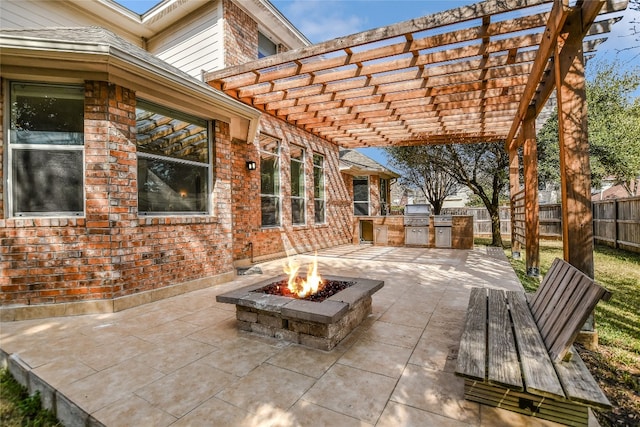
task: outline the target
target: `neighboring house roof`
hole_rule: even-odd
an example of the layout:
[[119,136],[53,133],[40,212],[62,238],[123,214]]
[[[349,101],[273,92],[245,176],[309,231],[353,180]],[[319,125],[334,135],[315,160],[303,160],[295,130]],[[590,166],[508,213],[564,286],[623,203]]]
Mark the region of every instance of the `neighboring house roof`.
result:
[[209,117],[229,122],[239,119],[244,124],[234,137],[253,140],[261,112],[240,102],[196,79],[110,31],[99,27],[65,28],[0,30],[0,62],[3,66],[3,77],[19,79],[31,74],[55,76],[64,80],[80,76],[85,80],[103,80],[112,82],[142,93],[151,100],[166,103],[167,94],[171,94],[172,101],[177,102],[197,115],[201,115],[206,104]]
[[[623,186],[618,184],[610,187],[601,191],[595,192],[592,195],[592,201],[609,200],[614,199],[631,197],[627,191]],[[640,185],[640,179],[635,181],[635,187],[633,188],[638,188]]]
[[384,178],[398,178],[400,175],[387,168],[363,154],[355,150],[345,149],[341,149],[339,154],[340,158],[340,171],[352,175],[378,175]]

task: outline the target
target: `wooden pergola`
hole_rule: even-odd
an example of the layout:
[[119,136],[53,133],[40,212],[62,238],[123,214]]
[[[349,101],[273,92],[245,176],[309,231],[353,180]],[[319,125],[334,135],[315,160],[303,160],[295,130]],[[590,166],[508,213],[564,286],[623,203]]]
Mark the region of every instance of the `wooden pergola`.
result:
[[[523,199],[525,226],[524,241],[528,271],[536,274],[538,267],[538,195],[535,121],[555,89],[559,114],[563,219],[563,237],[566,260],[593,278],[593,238],[591,221],[590,186],[584,72],[584,57],[606,39],[597,37],[608,32],[617,19],[598,16],[626,9],[628,1],[578,0],[490,0],[285,52],[241,65],[207,73],[204,78],[210,85],[262,111],[345,148],[491,142],[503,142],[511,158],[510,175],[512,200]],[[522,149],[525,183],[521,191],[518,153]],[[518,240],[516,232],[512,237],[517,248]]]

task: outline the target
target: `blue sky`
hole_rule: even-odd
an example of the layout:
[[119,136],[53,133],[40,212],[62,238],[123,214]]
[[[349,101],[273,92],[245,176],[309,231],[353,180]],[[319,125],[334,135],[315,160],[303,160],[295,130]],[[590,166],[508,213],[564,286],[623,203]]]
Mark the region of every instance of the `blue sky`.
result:
[[[319,42],[383,26],[477,2],[469,0],[291,0],[270,0],[313,44]],[[614,31],[608,35],[608,40],[598,48],[597,58],[619,59],[623,65],[640,66],[640,35],[632,36],[631,29],[635,20],[640,31],[640,12],[627,9],[623,14],[623,20],[614,26]],[[142,14],[159,2],[155,0],[118,0],[121,4],[137,13]],[[363,153],[386,165],[384,153],[377,149],[362,149]],[[629,50],[633,45],[637,48]]]

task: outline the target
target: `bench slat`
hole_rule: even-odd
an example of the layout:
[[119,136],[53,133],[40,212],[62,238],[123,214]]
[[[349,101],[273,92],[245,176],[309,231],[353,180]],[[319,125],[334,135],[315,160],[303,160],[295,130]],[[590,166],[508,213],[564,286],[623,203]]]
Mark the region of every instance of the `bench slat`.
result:
[[611,404],[598,385],[586,366],[573,347],[571,349],[573,356],[570,361],[557,362],[554,364],[559,378],[565,390],[567,397],[574,401],[600,407],[606,409],[610,408]]
[[490,289],[488,300],[488,353],[487,357],[488,365],[488,373],[487,378],[489,382],[502,385],[519,390],[524,390],[522,379],[522,375],[517,357],[516,346],[511,326],[511,322],[504,292],[501,290]]
[[482,288],[473,288],[471,292],[463,333],[460,342],[459,352],[455,374],[470,378],[485,380],[486,362],[486,330],[487,308],[486,289]]
[[557,281],[562,279],[562,275],[558,275],[558,271],[562,268],[562,263],[560,259],[555,258],[548,272],[544,277],[537,290],[530,299],[530,309],[536,320],[539,316],[540,312],[546,307],[546,303],[553,293],[552,291]]
[[530,311],[523,292],[513,291],[506,291],[507,297],[510,305],[516,340],[519,351],[523,376],[527,392],[538,395],[564,398],[565,395],[536,324]]
[[574,315],[574,311],[578,306],[579,301],[581,301],[588,287],[585,283],[580,283],[581,278],[576,274],[567,274],[566,276],[571,278],[572,281],[571,286],[564,286],[558,289],[555,294],[552,308],[554,310],[544,311],[544,317],[540,319],[536,319],[540,332],[548,349],[553,341],[564,328],[569,318]]
[[553,313],[558,311],[562,305],[560,305],[561,296],[568,292],[570,293],[573,288],[572,280],[574,280],[577,270],[571,268],[570,264],[564,263],[557,271],[556,280],[552,280],[554,287],[549,289],[553,291],[542,303],[543,305],[536,313],[532,312],[534,318],[540,330],[542,330],[550,317]]
[[549,339],[549,343],[548,347],[550,355],[554,361],[558,361],[562,360],[577,336],[589,316],[594,310],[598,302],[607,292],[605,289],[589,280],[587,290],[580,300],[574,299],[575,308],[574,313],[563,322],[561,328],[558,324],[557,332],[553,330],[549,337],[554,339]]

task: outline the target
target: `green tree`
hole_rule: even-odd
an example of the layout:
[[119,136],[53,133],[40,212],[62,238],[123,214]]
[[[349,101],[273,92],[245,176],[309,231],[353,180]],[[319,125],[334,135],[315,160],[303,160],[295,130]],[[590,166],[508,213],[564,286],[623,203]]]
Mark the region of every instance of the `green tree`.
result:
[[426,145],[425,146],[407,147],[391,147],[386,150],[390,155],[391,165],[398,170],[402,176],[400,182],[407,187],[419,189],[423,194],[432,206],[436,215],[440,215],[445,199],[449,196],[456,194],[459,187],[455,179],[435,163],[430,161],[425,161],[425,159],[440,156],[440,151],[444,149],[442,146]]
[[[591,176],[594,186],[599,186],[605,177],[614,177],[617,184],[621,184],[627,191],[630,196],[637,194],[638,190],[635,180],[640,174],[640,98],[632,99],[632,94],[640,85],[640,72],[638,68],[626,69],[617,62],[596,61],[589,64],[587,79],[587,102]],[[539,180],[542,185],[549,183],[559,184],[558,124],[557,110],[541,129],[538,135]]]
[[504,196],[508,186],[508,171],[509,157],[502,143],[481,143],[479,144],[451,144],[435,146],[390,147],[386,149],[394,165],[400,169],[409,169],[413,166],[427,168],[419,165],[428,165],[435,170],[443,172],[454,180],[459,185],[468,187],[482,202],[490,214],[492,226],[492,246],[502,246],[502,239],[500,231],[500,224],[499,209],[501,196]]

